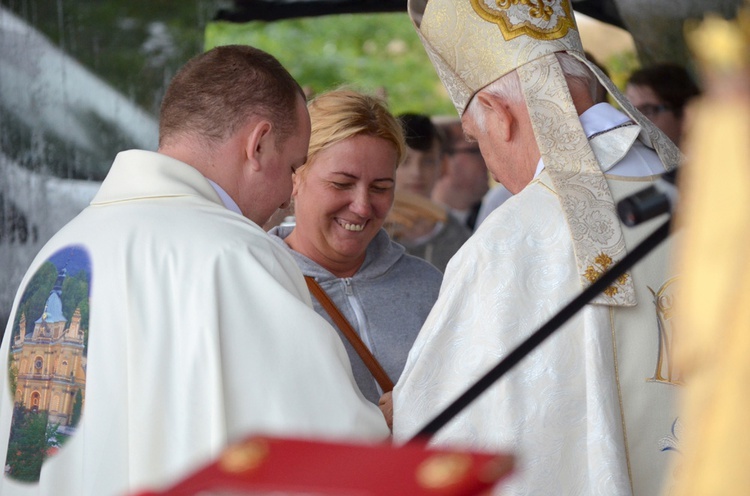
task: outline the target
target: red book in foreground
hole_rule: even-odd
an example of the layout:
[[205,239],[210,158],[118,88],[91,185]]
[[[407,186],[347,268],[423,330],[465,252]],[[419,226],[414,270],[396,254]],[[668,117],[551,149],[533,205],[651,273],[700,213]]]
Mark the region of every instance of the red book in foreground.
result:
[[234,496],[269,493],[312,496],[319,495],[354,496],[383,495],[476,495],[486,493],[512,470],[512,456],[442,449],[426,448],[422,443],[412,443],[398,447],[387,444],[352,444],[297,440],[266,437],[251,437],[224,450],[217,460],[164,491],[141,492],[135,496],[221,496]]

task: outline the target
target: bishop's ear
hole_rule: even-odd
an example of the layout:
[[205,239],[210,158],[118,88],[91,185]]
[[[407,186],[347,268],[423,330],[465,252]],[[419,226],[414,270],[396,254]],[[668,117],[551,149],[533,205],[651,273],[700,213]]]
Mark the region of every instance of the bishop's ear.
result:
[[515,117],[508,103],[502,98],[487,92],[479,92],[476,97],[485,115],[485,123],[487,129],[501,139],[509,142],[512,137],[512,130]]

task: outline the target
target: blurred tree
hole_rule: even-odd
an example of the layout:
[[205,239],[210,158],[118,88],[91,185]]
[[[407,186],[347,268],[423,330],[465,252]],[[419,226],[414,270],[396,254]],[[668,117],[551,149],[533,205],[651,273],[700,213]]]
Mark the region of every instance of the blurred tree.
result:
[[31,279],[25,290],[19,305],[14,324],[12,338],[15,339],[20,333],[20,319],[24,314],[26,318],[26,327],[25,331],[29,336],[33,333],[35,321],[41,317],[47,300],[57,278],[58,272],[54,265],[49,262],[44,262]]
[[[62,292],[63,313],[69,324],[76,309],[80,309],[82,314],[82,322],[88,322],[88,315],[83,315],[83,305],[88,302],[89,292],[88,273],[81,271],[77,274],[67,277],[63,283]],[[89,326],[81,326],[85,329]],[[86,310],[89,308],[86,304]]]
[[426,54],[407,14],[391,14],[350,14],[267,22],[252,22],[241,24],[222,22],[210,23],[206,30],[206,50],[215,46],[235,43],[252,45],[274,54],[302,85],[317,93],[343,85],[372,93],[385,91],[393,113],[413,111],[435,114],[454,114],[455,110]]
[[202,51],[203,45],[204,27],[215,13],[217,2],[213,0],[193,0],[176,2],[163,0],[100,1],[74,0],[59,1],[55,0],[0,0],[0,4],[45,34],[49,40],[150,112],[156,114],[166,85],[178,68],[192,56]]
[[[166,84],[185,61],[205,48],[231,43],[248,43],[267,50],[280,58],[300,81],[318,91],[347,83],[369,92],[385,87],[395,112],[411,110],[433,113],[454,113],[448,99],[428,61],[406,14],[373,14],[333,15],[272,22],[212,23],[212,19],[227,6],[247,3],[222,0],[192,0],[177,2],[162,0],[99,1],[75,0],[0,0],[0,4],[39,29],[52,41],[150,112],[156,115]],[[639,64],[667,61],[690,64],[683,38],[683,24],[686,19],[699,19],[709,11],[733,18],[742,0],[613,0],[620,19],[634,37]]]
[[35,482],[39,480],[42,464],[47,456],[47,452],[50,446],[50,441],[56,442],[55,434],[57,429],[57,425],[48,425],[48,411],[35,412],[24,410],[22,406],[16,406],[14,410],[12,430],[10,436],[6,463],[8,475],[14,479],[25,482]]

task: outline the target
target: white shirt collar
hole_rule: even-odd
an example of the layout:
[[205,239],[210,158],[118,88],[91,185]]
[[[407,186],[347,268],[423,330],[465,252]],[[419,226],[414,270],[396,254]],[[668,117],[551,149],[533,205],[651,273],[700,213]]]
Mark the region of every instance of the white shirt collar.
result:
[[243,215],[240,209],[234,200],[216,183],[210,179],[206,178],[211,185],[217,193],[222,201],[225,207],[230,210],[241,215]]
[[619,111],[607,103],[599,103],[586,110],[579,118],[588,139],[595,134],[612,129],[625,123],[631,120],[627,115]]

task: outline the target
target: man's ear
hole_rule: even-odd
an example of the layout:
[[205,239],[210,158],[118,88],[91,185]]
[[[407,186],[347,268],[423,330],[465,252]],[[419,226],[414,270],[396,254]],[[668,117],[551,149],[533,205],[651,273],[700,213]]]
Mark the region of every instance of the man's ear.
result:
[[247,137],[245,145],[245,152],[249,163],[254,170],[259,170],[264,162],[265,156],[275,149],[274,137],[272,131],[273,127],[269,120],[261,119],[255,123]]
[[480,92],[477,96],[479,103],[482,107],[485,113],[485,120],[488,132],[493,132],[498,137],[506,141],[510,141],[512,137],[513,124],[515,117],[507,103],[499,97],[485,92]]

